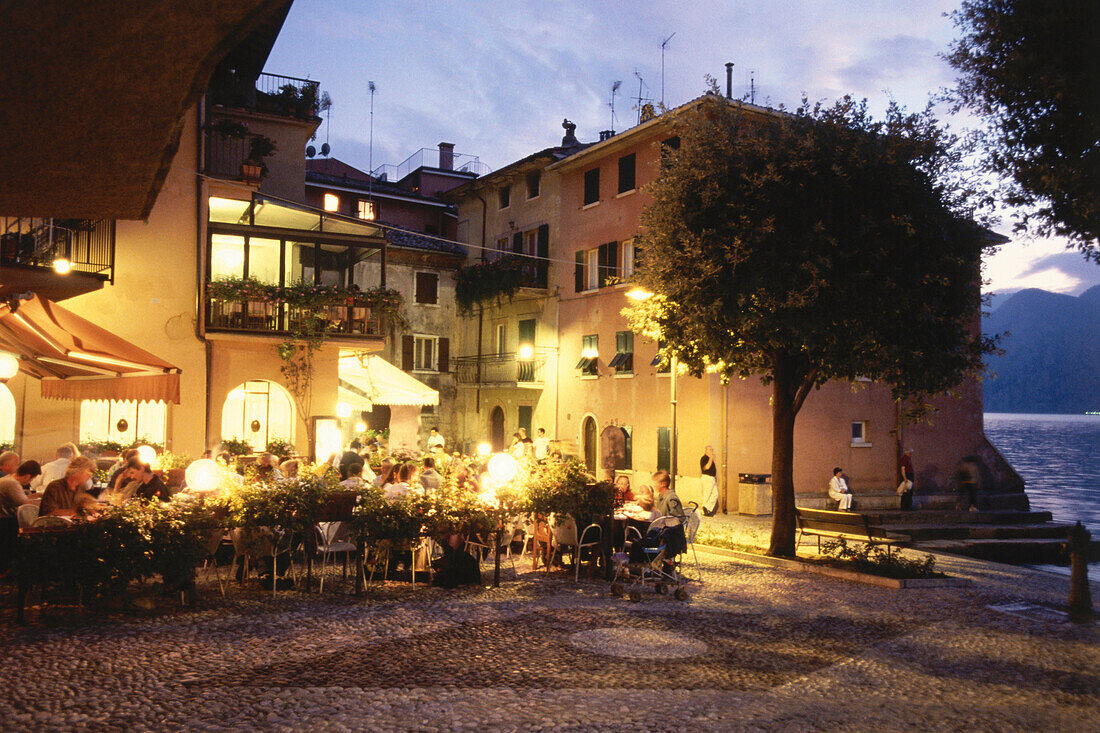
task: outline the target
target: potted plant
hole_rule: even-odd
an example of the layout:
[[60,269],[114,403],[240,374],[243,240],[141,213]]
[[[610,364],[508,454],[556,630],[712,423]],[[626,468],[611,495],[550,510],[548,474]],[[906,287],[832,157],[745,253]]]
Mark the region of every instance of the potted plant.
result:
[[274,153],[277,149],[274,141],[264,135],[256,135],[251,138],[248,156],[242,164],[241,175],[244,180],[258,183],[268,172],[264,159]]

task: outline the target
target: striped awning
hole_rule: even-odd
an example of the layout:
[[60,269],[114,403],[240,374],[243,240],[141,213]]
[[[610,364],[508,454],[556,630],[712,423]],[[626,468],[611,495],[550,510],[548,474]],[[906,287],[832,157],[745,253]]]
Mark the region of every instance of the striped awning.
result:
[[0,305],[0,348],[16,356],[21,372],[41,380],[41,394],[48,398],[82,400],[160,401],[180,404],[179,369],[124,339],[80,317],[50,301],[36,295],[27,300],[10,301]]

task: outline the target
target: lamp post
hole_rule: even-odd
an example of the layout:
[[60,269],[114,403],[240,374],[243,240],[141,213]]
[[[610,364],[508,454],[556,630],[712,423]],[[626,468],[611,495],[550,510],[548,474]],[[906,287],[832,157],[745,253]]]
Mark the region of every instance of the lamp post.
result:
[[673,491],[676,487],[676,479],[678,462],[677,405],[676,384],[677,368],[677,359],[674,354],[670,360],[670,390],[671,420],[670,473],[670,486]]
[[515,458],[509,453],[498,453],[489,460],[488,471],[493,487],[495,508],[497,508],[494,552],[494,576],[493,587],[499,587],[500,575],[500,551],[505,521],[509,512],[511,501],[507,508],[499,490],[502,486],[509,484],[514,478],[518,470],[518,464]]

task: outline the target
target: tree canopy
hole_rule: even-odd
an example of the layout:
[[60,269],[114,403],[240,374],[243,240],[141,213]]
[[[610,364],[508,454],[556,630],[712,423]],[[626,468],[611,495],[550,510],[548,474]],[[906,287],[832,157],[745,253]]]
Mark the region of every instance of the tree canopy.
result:
[[963,35],[952,47],[948,60],[961,75],[956,92],[959,105],[969,107],[986,119],[989,128],[980,138],[982,167],[1005,180],[1004,197],[1007,204],[1024,208],[1020,227],[1032,224],[1039,233],[1066,236],[1092,259],[1100,262],[1097,245],[1100,234],[1100,83],[1096,65],[1100,54],[1100,4],[1093,0],[967,0],[951,16]]
[[808,394],[828,380],[867,377],[892,384],[897,396],[939,393],[958,384],[967,373],[980,369],[984,343],[976,331],[982,234],[961,209],[964,200],[947,180],[959,158],[929,112],[910,114],[891,106],[884,122],[873,121],[864,104],[846,98],[831,107],[805,105],[792,112],[764,112],[709,94],[677,119],[681,148],[667,153],[660,177],[650,188],[655,200],[643,213],[642,253],[635,276],[641,286],[656,295],[626,309],[633,329],[663,341],[666,355],[674,354],[691,373],[717,372],[725,378],[756,376],[773,385],[773,487],[776,505],[771,552],[788,556],[794,552],[793,421]]

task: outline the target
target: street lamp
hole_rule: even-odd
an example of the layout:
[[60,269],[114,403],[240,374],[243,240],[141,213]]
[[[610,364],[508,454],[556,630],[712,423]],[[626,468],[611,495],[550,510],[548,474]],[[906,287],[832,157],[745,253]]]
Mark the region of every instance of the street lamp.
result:
[[[676,355],[671,355],[670,360],[670,388],[671,424],[670,467],[670,487],[675,490],[678,462],[677,406],[676,385],[676,377],[678,366]],[[634,288],[626,293],[627,297],[637,302],[643,302],[651,298],[655,294],[642,288]]]

